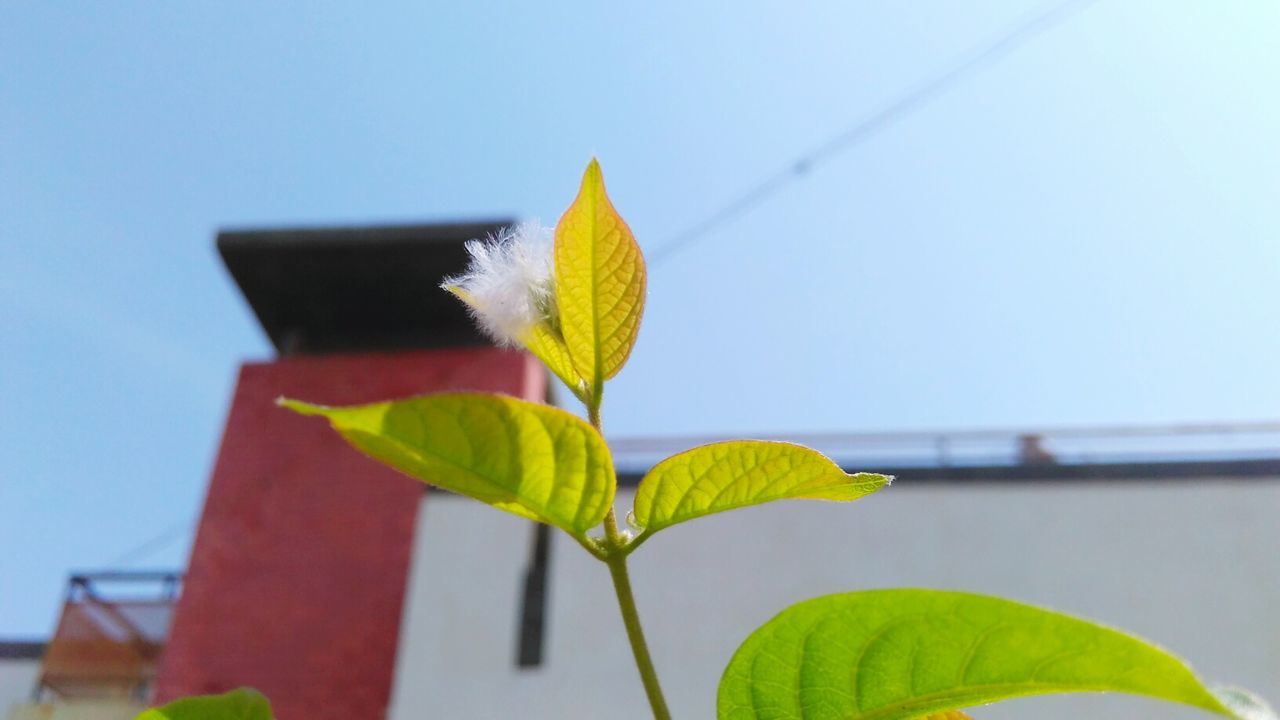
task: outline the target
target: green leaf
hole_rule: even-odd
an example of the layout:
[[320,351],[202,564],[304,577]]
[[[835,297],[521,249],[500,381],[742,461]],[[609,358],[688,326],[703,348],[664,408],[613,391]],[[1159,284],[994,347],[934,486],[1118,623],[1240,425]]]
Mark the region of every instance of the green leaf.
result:
[[324,416],[349,443],[368,455],[415,478],[528,518],[555,525],[578,537],[598,525],[613,502],[616,482],[610,454],[599,433],[579,418],[562,410],[501,395],[466,393],[444,393],[396,401],[346,407],[326,407],[282,398],[278,403],[302,414]]
[[137,716],[134,720],[272,720],[272,711],[268,700],[254,689],[241,688],[219,695],[194,696],[177,700],[162,707],[147,710]]
[[785,442],[741,440],[709,444],[674,455],[653,467],[640,482],[635,498],[634,523],[650,533],[687,520],[740,507],[776,500],[797,498],[839,501],[850,501],[879,490],[892,480],[887,476],[868,473],[848,474],[821,453],[803,446]]
[[1233,715],[1181,660],[1138,638],[1079,619],[998,598],[963,593],[902,588],[832,595],[803,602],[787,609],[753,633],[734,655],[720,683],[717,716],[722,720],[768,719],[845,720],[898,720],[1025,695],[1076,692],[1125,692],[1186,704],[1223,715]]
[[643,313],[646,279],[644,259],[631,231],[608,199],[598,162],[593,159],[585,171],[578,196],[557,223],[554,248],[556,300],[562,332],[567,350],[577,371],[597,393],[602,382],[616,375],[625,363],[634,345]]
[[520,340],[533,355],[541,360],[553,374],[561,380],[580,401],[586,402],[586,392],[585,383],[574,366],[570,357],[562,335],[544,322],[534,327]]

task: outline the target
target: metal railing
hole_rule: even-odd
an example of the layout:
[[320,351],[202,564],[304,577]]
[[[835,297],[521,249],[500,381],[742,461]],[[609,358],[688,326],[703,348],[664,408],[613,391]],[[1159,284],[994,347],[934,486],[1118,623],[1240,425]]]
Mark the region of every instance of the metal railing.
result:
[[[791,441],[815,448],[847,467],[888,468],[1011,467],[1025,465],[1078,465],[1136,463],[1211,462],[1280,459],[1280,422],[1248,423],[1046,428],[1011,430],[929,431],[907,432],[780,434],[754,436],[758,439]],[[610,440],[618,467],[626,472],[645,469],[671,454],[703,444],[734,438],[730,436],[623,438]]]
[[105,698],[140,699],[145,697],[156,671],[159,656],[166,640],[182,576],[175,572],[109,571],[73,574],[69,579],[67,593],[57,627],[44,651],[35,696],[38,701],[52,698],[88,700]]

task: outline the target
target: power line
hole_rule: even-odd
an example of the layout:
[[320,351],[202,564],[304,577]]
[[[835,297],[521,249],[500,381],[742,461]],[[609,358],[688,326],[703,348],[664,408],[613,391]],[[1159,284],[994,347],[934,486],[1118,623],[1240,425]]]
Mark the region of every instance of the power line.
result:
[[1067,0],[1056,4],[1013,27],[990,42],[970,50],[937,75],[904,93],[888,104],[798,156],[783,167],[769,174],[699,222],[674,235],[670,240],[647,255],[648,265],[655,266],[695,243],[715,228],[755,208],[788,184],[805,175],[817,164],[846,149],[871,137],[922,106],[967,76],[991,66],[1011,53],[1033,36],[1052,30],[1098,0]]
[[122,567],[146,558],[188,533],[193,527],[193,521],[185,521],[171,526],[120,554],[109,563],[109,567]]

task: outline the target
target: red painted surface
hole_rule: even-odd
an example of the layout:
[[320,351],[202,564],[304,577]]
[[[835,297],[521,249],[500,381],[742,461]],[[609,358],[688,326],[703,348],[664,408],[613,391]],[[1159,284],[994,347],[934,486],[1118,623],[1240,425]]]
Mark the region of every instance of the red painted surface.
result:
[[290,358],[242,368],[177,610],[156,685],[158,703],[183,695],[219,692],[247,684],[267,694],[281,720],[382,720],[389,703],[399,628],[422,485],[352,451],[321,419],[301,417],[273,405],[280,394],[326,404],[355,404],[437,391],[465,389],[502,392],[540,401],[545,391],[545,374],[533,359],[518,353],[484,348],[373,355]]

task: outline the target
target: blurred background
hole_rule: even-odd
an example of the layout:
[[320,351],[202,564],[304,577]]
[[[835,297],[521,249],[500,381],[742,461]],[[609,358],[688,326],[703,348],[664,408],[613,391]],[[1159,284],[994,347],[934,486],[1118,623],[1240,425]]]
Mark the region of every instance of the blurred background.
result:
[[[218,230],[411,225],[535,217],[551,225],[572,199],[583,165],[594,155],[649,260],[649,298],[639,346],[607,395],[606,432],[630,472],[706,436],[806,437],[847,464],[901,471],[893,491],[854,507],[765,509],[650,544],[655,560],[637,560],[637,585],[650,573],[657,659],[699,668],[669,671],[678,716],[710,716],[717,674],[740,639],[784,605],[812,594],[891,583],[997,591],[1134,628],[1232,680],[1280,698],[1280,569],[1275,558],[1280,477],[1280,332],[1279,6],[1272,1],[914,2],[908,3],[432,4],[3,4],[0,8],[0,439],[0,644],[27,663],[0,701],[25,700],[68,597],[80,597],[70,574],[101,569],[170,593],[190,554],[242,361],[271,361],[278,352],[214,248]],[[397,718],[434,705],[440,717],[500,717],[545,698],[547,718],[582,677],[580,646],[620,632],[611,606],[594,610],[574,593],[608,595],[606,579],[562,541],[552,551],[548,667],[521,675],[512,658],[529,599],[526,563],[550,542],[512,518],[440,498],[414,537],[514,537],[515,554],[471,543],[471,560],[414,552],[395,677],[446,676],[449,655],[405,650],[475,645],[466,610],[489,582],[504,624],[491,652],[436,684],[395,682],[392,696],[366,698]],[[668,572],[694,544],[761,544],[762,561]],[[616,679],[599,678],[597,703],[643,718],[643,700],[622,655]],[[1173,717],[1140,701],[1087,701],[1085,715]],[[786,560],[816,542],[850,562],[830,572]],[[753,599],[721,618],[709,601],[734,584]],[[690,627],[705,627],[706,662],[678,654]],[[413,620],[422,604],[460,609]],[[1098,480],[1088,467],[1133,464]]]

